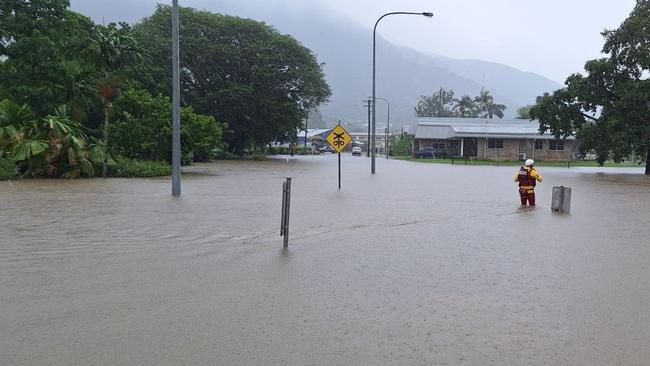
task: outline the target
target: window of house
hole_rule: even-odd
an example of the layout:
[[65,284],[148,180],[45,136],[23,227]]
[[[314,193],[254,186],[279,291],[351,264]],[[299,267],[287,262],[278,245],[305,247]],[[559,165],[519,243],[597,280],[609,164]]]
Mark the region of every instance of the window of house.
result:
[[545,141],[541,140],[535,140],[535,147],[534,145],[535,150],[543,150],[543,142]]
[[488,139],[488,148],[493,148],[502,149],[503,147],[503,139]]
[[550,140],[549,143],[549,150],[554,151],[560,151],[564,150],[564,141],[562,140]]
[[444,142],[432,142],[432,143],[431,147],[436,150],[445,150],[446,148],[446,143]]

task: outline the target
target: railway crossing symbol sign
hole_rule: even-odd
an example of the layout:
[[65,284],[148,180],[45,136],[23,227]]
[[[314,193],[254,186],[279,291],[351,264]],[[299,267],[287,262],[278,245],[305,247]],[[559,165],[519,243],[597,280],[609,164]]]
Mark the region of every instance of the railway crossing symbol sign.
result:
[[352,141],[352,137],[350,135],[341,124],[337,124],[337,125],[326,138],[327,141],[336,152],[339,153]]

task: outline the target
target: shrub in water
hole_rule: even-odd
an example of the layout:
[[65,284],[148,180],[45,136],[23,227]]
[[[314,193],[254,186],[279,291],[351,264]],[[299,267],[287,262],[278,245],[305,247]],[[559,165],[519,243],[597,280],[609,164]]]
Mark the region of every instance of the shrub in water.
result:
[[169,164],[165,162],[140,160],[133,160],[121,157],[115,158],[115,165],[111,167],[110,175],[114,177],[154,177],[171,175],[171,168]]
[[0,158],[0,180],[8,180],[13,178],[16,177],[17,173],[16,166],[14,162],[12,160],[8,159]]

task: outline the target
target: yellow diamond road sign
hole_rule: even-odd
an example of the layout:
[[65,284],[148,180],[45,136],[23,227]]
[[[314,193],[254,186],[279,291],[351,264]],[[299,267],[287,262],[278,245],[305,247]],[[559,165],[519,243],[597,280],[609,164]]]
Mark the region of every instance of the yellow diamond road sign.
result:
[[348,132],[339,123],[331,132],[326,139],[332,147],[335,150],[340,153],[352,140],[352,138]]

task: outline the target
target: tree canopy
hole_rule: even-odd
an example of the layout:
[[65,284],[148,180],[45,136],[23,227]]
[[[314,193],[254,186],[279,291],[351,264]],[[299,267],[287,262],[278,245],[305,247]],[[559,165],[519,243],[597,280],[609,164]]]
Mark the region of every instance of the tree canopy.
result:
[[8,98],[19,104],[28,103],[33,111],[41,115],[46,115],[60,105],[69,103],[76,98],[74,86],[76,80],[83,71],[83,58],[81,53],[91,34],[93,25],[90,19],[80,14],[68,10],[69,2],[65,0],[5,0],[0,2],[0,100]]
[[422,117],[440,117],[485,118],[504,118],[505,105],[495,103],[494,98],[488,90],[481,90],[480,95],[473,98],[469,95],[465,95],[458,99],[454,97],[454,91],[441,88],[430,96],[420,96],[415,110],[417,116]]
[[594,150],[601,165],[607,160],[621,161],[629,158],[633,153],[637,159],[646,158],[646,174],[650,174],[650,106],[650,81],[648,77],[650,70],[650,0],[639,1],[629,16],[618,29],[603,31],[605,42],[603,51],[608,57],[587,61],[585,65],[585,74],[574,74],[568,77],[565,83],[565,87],[540,97],[535,106],[531,108],[530,117],[540,120],[540,132],[549,131],[559,138],[574,135],[580,140],[581,151]]
[[530,119],[530,111],[533,106],[534,105],[527,105],[517,109],[517,118],[520,119]]
[[431,96],[424,95],[419,97],[417,105],[415,108],[416,115],[420,117],[454,117],[455,115],[454,106],[457,101],[454,97],[454,90],[447,90],[441,87],[438,91],[434,91]]
[[[181,85],[184,104],[192,106],[197,112],[212,116],[227,123],[230,131],[225,137],[234,152],[244,148],[264,145],[274,140],[293,140],[297,130],[304,127],[305,112],[327,101],[332,92],[324,79],[322,68],[311,51],[290,36],[282,34],[261,22],[186,8],[181,8],[181,62],[182,68]],[[159,59],[170,59],[171,26],[169,21],[172,11],[170,6],[159,5],[153,15],[134,27],[135,36],[146,51],[142,69],[132,76],[148,89],[167,94],[171,81],[171,67],[167,64],[160,64]]]
[[498,104],[494,101],[494,97],[490,94],[489,90],[481,90],[480,95],[475,98],[475,102],[481,112],[481,118],[487,118],[492,119],[495,115],[500,119],[504,117],[504,113],[506,106],[502,104]]

